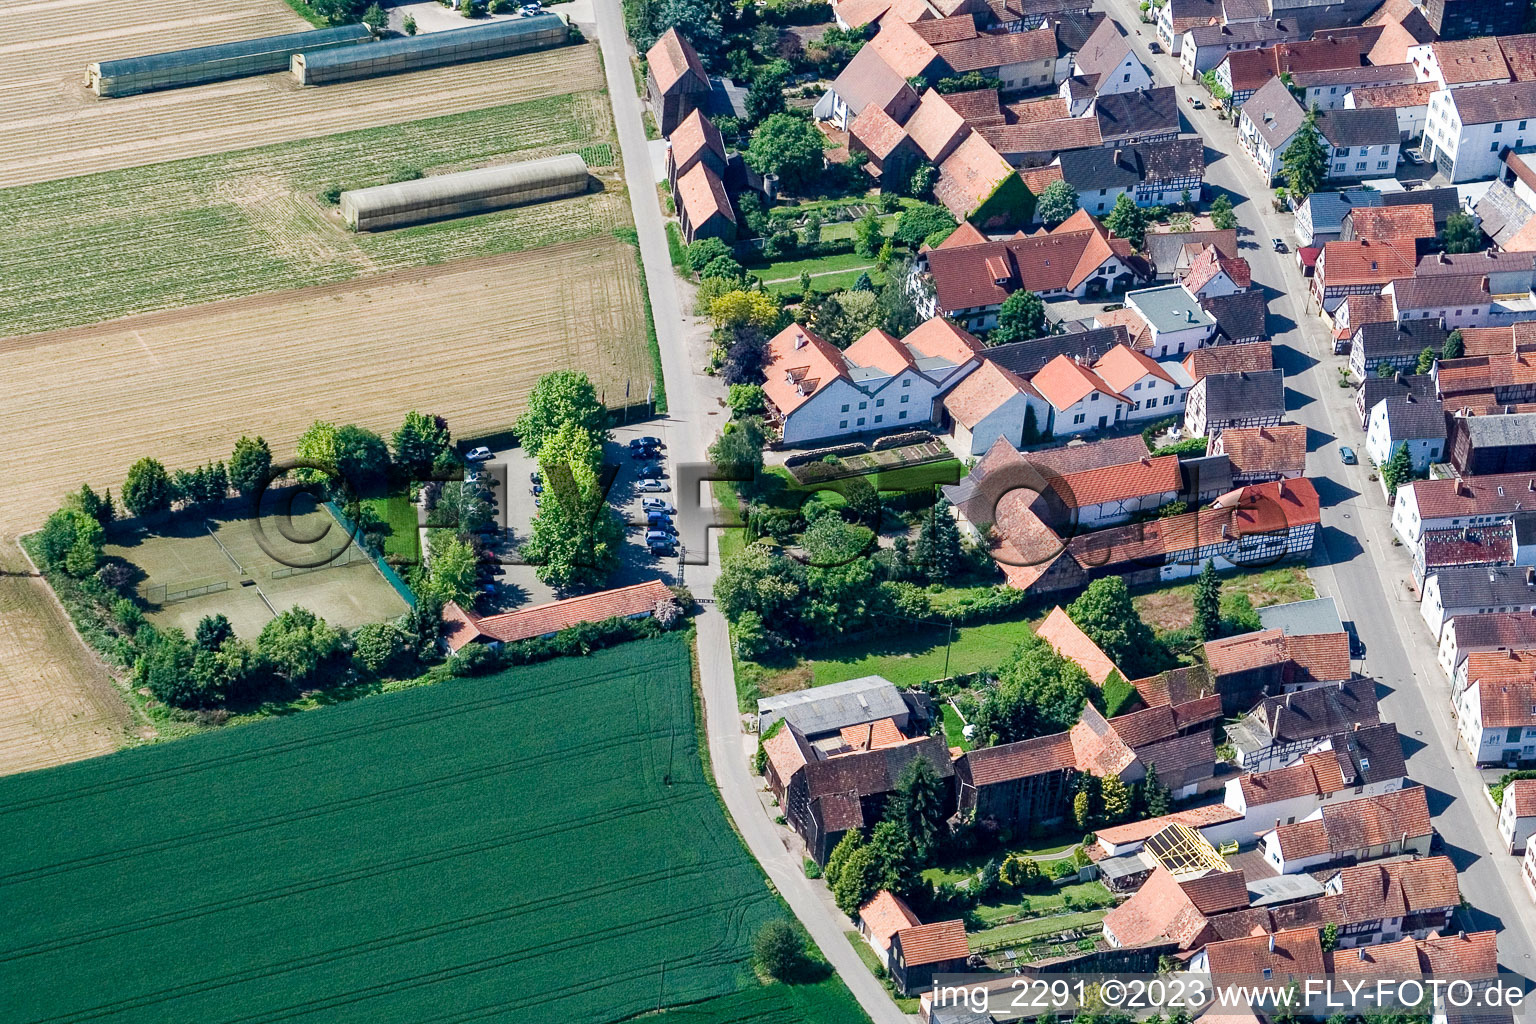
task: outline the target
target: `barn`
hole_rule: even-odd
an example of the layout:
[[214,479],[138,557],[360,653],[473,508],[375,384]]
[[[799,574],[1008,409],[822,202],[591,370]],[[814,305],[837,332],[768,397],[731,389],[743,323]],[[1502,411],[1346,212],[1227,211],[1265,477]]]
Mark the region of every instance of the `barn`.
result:
[[86,85],[99,96],[112,97],[282,71],[289,68],[293,57],[302,52],[318,52],[367,42],[374,37],[361,23],[309,31],[217,44],[150,55],[98,62],[87,65]]
[[426,221],[465,216],[522,204],[581,194],[588,186],[587,162],[576,153],[542,159],[488,167],[345,192],[339,198],[340,211],[346,223],[356,231],[373,231]]
[[559,46],[569,41],[570,29],[562,15],[546,13],[486,24],[388,40],[354,52],[333,49],[312,53],[295,53],[291,59],[292,75],[302,85],[318,85],[495,58]]

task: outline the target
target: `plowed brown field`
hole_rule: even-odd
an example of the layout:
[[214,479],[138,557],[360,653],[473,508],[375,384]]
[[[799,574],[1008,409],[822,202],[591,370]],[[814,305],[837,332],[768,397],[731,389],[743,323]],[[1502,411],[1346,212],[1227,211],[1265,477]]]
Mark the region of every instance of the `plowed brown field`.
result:
[[[627,380],[640,400],[651,378],[640,281],[632,247],[610,236],[516,254],[474,259],[343,283],[140,316],[101,325],[0,341],[8,381],[0,421],[7,454],[0,466],[0,569],[27,568],[10,538],[33,528],[83,481],[117,490],[129,464],[150,453],[174,469],[227,457],[235,440],[244,433],[265,435],[281,457],[315,418],[357,423],[387,434],[410,408],[444,415],[457,437],[466,438],[509,429],[539,374],[576,366],[588,372],[615,405],[623,399]],[[106,674],[74,637],[43,582],[31,578],[0,579],[0,774],[111,750],[127,718]]]
[[300,87],[285,73],[110,99],[97,98],[82,85],[87,63],[305,29],[310,27],[278,0],[145,0],[110,4],[63,0],[42,0],[5,7],[7,35],[0,43],[0,128],[0,186],[30,183],[431,117],[604,86],[595,45],[590,44],[474,64],[321,87]]

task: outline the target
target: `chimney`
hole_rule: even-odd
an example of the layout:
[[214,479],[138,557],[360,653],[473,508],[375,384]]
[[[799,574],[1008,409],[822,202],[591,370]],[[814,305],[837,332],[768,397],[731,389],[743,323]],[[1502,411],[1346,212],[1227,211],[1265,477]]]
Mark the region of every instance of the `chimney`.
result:
[[1448,265],[1452,262],[1447,253],[1442,252],[1437,256],[1438,262],[1442,265]]
[[1497,259],[1495,252],[1491,248],[1484,251],[1485,258],[1492,260]]
[[1526,583],[1528,587],[1536,586],[1536,567],[1526,567]]
[[1486,294],[1491,294],[1490,280],[1488,276],[1485,275],[1481,280],[1481,291]]
[[1273,953],[1275,948],[1275,938],[1272,932],[1269,937],[1268,947],[1270,952]]
[[1115,148],[1113,156],[1113,164],[1116,166],[1120,166],[1122,159],[1122,150],[1119,148]]
[[798,331],[795,336],[794,349],[798,350],[804,347],[808,343],[804,334]]

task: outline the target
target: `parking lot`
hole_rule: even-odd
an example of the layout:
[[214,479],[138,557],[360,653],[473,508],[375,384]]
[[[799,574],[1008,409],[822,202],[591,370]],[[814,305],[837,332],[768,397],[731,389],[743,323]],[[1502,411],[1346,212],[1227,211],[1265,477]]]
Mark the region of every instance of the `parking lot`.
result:
[[[641,507],[641,497],[658,497],[675,506],[670,449],[663,448],[661,460],[638,460],[630,457],[629,441],[643,436],[657,437],[667,444],[665,424],[655,421],[615,428],[604,452],[605,461],[619,470],[609,493],[609,501],[625,521],[627,534],[620,565],[608,583],[616,587],[658,578],[670,584],[679,582],[679,555],[652,556],[646,543],[646,518]],[[516,550],[531,537],[531,522],[537,510],[530,475],[537,471],[537,461],[519,447],[495,450],[492,459],[480,465],[498,483],[491,489],[497,496],[497,522],[506,529],[506,540],[496,548],[504,563],[494,578],[498,593],[480,607],[481,612],[507,611],[555,600],[563,597],[537,578],[535,567],[517,563]],[[665,493],[640,493],[638,473],[642,466],[660,466]]]

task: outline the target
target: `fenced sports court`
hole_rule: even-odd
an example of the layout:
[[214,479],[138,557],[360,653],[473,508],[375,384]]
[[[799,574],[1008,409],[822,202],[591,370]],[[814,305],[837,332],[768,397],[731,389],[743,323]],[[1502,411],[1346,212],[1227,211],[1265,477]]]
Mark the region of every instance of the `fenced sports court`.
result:
[[243,506],[215,519],[187,515],[154,533],[107,546],[107,554],[122,557],[144,571],[139,592],[150,606],[146,615],[156,626],[181,628],[190,635],[202,617],[220,612],[229,618],[239,636],[250,640],[278,613],[295,606],[305,606],[334,626],[353,628],[364,623],[392,618],[406,611],[406,603],[339,522],[324,509],[310,503],[295,509],[290,517],[248,518]]

